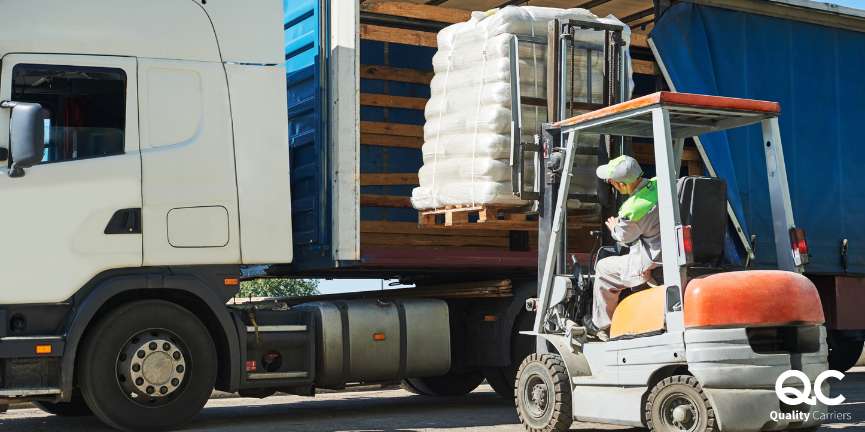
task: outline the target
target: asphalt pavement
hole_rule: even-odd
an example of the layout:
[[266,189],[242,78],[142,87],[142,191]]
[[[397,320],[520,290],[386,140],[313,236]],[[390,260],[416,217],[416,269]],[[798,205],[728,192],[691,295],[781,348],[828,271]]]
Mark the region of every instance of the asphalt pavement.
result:
[[[291,396],[277,396],[261,400],[244,398],[212,399],[198,418],[184,430],[193,431],[226,432],[327,431],[474,431],[523,432],[523,427],[519,423],[513,407],[509,402],[497,397],[488,386],[483,386],[466,397],[448,398],[431,398],[413,395],[398,389],[321,394],[314,398]],[[0,432],[39,432],[43,431],[88,432],[110,431],[94,418],[61,418],[48,415],[36,408],[16,409],[0,415]],[[831,421],[823,426],[822,431],[865,431],[865,368],[858,368],[849,373],[841,383],[833,386],[833,394],[844,394],[846,402],[833,410],[839,413],[849,413],[848,420]],[[635,431],[639,429],[581,423],[575,423],[574,429],[583,431],[604,430]]]

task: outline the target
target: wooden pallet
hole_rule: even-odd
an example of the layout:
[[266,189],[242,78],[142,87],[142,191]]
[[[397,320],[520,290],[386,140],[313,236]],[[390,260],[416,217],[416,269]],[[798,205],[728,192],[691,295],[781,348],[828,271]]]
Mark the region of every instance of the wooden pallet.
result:
[[460,206],[448,206],[444,208],[419,211],[419,225],[423,227],[436,228],[457,228],[461,227],[506,230],[537,230],[537,219],[531,220],[524,207],[518,207],[495,205],[464,205]]

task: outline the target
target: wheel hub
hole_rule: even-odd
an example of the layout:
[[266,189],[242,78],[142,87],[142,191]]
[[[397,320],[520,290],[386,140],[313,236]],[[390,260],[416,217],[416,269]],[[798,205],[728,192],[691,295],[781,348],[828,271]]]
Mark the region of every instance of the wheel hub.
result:
[[683,432],[689,432],[695,430],[699,422],[697,410],[693,402],[684,395],[677,394],[670,397],[665,400],[662,406],[664,419],[671,429]]
[[539,409],[544,410],[547,404],[546,395],[547,393],[544,385],[538,384],[533,387],[532,394],[532,401],[537,405]]
[[187,372],[186,358],[183,351],[173,339],[168,336],[151,331],[132,338],[118,358],[118,379],[126,394],[134,400],[141,402],[156,403],[174,394],[184,383]]
[[547,412],[549,405],[549,393],[547,385],[541,377],[537,376],[531,376],[527,381],[523,391],[526,408],[528,415],[536,419],[542,418]]

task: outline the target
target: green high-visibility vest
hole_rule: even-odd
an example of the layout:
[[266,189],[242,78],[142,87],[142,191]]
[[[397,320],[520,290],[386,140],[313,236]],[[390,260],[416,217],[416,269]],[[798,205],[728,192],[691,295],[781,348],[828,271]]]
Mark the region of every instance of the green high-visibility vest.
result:
[[619,211],[619,217],[630,220],[635,222],[641,219],[653,209],[658,204],[657,185],[657,178],[651,178],[647,184],[624,202]]

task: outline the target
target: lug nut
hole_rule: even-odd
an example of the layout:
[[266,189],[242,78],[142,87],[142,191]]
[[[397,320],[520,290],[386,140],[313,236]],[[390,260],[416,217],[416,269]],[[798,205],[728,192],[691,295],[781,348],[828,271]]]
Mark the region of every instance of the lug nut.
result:
[[138,351],[136,355],[137,355],[138,358],[143,359],[145,356],[146,355],[144,351],[143,350],[139,350],[141,351]]
[[133,372],[139,372],[141,370],[141,366],[138,364],[133,364],[132,368]]
[[155,390],[153,386],[148,386],[146,389],[146,393],[149,394],[153,394]]
[[185,370],[184,366],[182,365],[178,365],[176,368],[177,373],[183,373]]
[[151,342],[148,346],[151,351],[153,351],[157,349],[158,345],[157,346],[156,342]]
[[181,358],[181,353],[179,351],[175,351],[173,354],[173,358],[176,360],[180,360]]
[[170,351],[171,347],[171,345],[167,342],[163,344],[163,351]]
[[160,389],[160,393],[164,395],[168,392],[168,388],[164,386],[163,385]]
[[171,381],[171,385],[176,387],[180,384],[180,380],[176,378],[173,378]]
[[136,379],[135,382],[136,385],[140,386],[144,384],[144,382],[143,378],[140,378],[140,377]]

